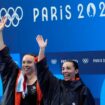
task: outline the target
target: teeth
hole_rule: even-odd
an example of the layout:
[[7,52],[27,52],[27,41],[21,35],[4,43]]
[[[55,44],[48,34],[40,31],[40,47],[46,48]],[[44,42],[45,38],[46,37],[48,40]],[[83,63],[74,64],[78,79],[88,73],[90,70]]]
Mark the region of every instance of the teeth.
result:
[[63,76],[67,76],[69,75],[65,75]]
[[24,70],[29,70],[29,68],[24,68]]

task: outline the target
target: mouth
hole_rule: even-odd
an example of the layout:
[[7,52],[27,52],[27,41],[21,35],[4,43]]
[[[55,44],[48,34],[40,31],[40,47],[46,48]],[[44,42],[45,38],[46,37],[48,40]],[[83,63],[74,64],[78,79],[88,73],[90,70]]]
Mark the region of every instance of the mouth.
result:
[[70,77],[70,74],[64,74],[64,77]]
[[26,71],[30,71],[31,68],[29,67],[24,67],[23,70]]
[[64,74],[64,79],[66,80],[70,79],[71,75],[69,74]]

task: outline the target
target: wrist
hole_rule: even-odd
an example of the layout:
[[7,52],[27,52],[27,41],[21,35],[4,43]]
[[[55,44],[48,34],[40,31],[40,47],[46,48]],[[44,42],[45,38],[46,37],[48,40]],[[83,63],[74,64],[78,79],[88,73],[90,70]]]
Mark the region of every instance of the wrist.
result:
[[40,50],[43,51],[45,50],[45,47],[40,47]]

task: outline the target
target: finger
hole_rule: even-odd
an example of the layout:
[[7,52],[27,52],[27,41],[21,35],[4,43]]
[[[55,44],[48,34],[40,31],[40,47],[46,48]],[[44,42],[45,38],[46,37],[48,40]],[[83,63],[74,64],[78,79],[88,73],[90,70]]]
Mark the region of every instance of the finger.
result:
[[4,25],[7,21],[7,17],[4,17]]
[[42,40],[43,39],[42,35],[39,35],[39,39]]
[[7,21],[7,17],[5,15],[4,17],[3,15],[2,20],[3,25],[5,25]]
[[38,35],[38,39],[42,41],[43,39],[42,35]]
[[37,41],[38,43],[40,39],[41,41],[40,36],[41,35],[37,35],[36,39]]
[[45,42],[46,46],[48,42],[48,39],[46,39]]

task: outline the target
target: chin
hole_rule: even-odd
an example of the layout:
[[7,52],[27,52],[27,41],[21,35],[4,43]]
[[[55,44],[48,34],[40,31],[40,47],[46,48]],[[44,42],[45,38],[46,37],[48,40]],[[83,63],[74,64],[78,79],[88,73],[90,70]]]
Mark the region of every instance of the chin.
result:
[[28,71],[29,72],[25,72],[25,75],[30,75],[32,73]]
[[70,79],[63,79],[66,81],[70,81]]

